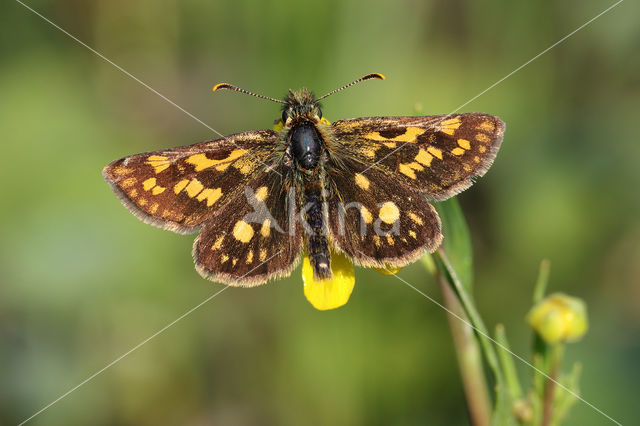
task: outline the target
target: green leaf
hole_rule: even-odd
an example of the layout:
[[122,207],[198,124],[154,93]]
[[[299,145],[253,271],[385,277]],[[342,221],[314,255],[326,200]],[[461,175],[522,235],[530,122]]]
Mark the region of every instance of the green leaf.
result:
[[458,200],[455,197],[437,204],[436,207],[441,219],[444,238],[442,248],[446,253],[449,261],[455,271],[457,276],[467,293],[471,294],[473,277],[473,255],[470,235],[468,226]]
[[514,401],[522,397],[522,388],[519,381],[508,341],[506,335],[504,327],[502,324],[498,324],[495,329],[496,340],[498,343],[497,347],[498,355],[504,375],[507,388],[510,393],[510,397]]

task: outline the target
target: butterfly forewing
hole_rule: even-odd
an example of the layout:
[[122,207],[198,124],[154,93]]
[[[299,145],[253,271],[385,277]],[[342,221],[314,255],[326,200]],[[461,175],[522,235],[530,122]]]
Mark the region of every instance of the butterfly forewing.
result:
[[330,185],[328,205],[331,236],[338,248],[343,251],[358,265],[370,267],[401,267],[418,259],[427,251],[434,251],[441,243],[440,221],[436,212],[421,193],[403,185],[398,185],[392,177],[377,169],[367,169],[367,164],[355,160],[345,159],[341,164],[333,164],[328,173]]
[[142,220],[153,225],[181,233],[195,232],[201,224],[211,218],[214,212],[238,193],[242,193],[244,185],[273,162],[274,144],[278,141],[277,134],[269,129],[242,133],[219,139],[188,146],[167,150],[140,154],[116,160],[103,169],[103,175],[123,204],[134,214]]
[[193,254],[197,269],[205,278],[235,286],[253,286],[261,284],[270,279],[289,275],[300,258],[302,235],[300,223],[295,220],[297,213],[295,198],[295,192],[290,184],[292,180],[290,168],[282,167],[271,171],[265,171],[245,185],[241,192],[235,196],[225,205],[204,225],[200,234],[194,244]]
[[449,198],[470,186],[474,177],[482,176],[488,169],[496,155],[501,143],[504,131],[504,123],[496,117],[487,114],[471,113],[436,116],[414,117],[381,117],[361,118],[337,121],[332,125],[339,150],[369,165],[370,169],[377,168],[404,184],[421,192],[435,200],[443,200]]

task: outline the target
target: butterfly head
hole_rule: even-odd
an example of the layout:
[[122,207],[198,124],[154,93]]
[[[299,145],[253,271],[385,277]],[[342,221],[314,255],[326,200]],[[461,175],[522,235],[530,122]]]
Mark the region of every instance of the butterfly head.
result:
[[320,121],[322,117],[322,113],[319,102],[316,101],[313,93],[304,88],[299,91],[290,90],[285,98],[285,102],[282,113],[282,124],[289,127],[295,124],[303,122],[309,122],[316,123]]

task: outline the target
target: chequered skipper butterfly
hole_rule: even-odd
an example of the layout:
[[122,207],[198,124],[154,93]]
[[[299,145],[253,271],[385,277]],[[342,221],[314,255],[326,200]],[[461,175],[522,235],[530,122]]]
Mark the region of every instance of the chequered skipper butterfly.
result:
[[320,98],[305,89],[289,92],[283,101],[252,93],[225,83],[215,86],[214,91],[224,89],[239,91],[283,104],[282,116],[273,130],[249,131],[189,146],[134,155],[117,160],[105,167],[103,175],[123,204],[144,222],[179,233],[200,233],[194,242],[193,255],[198,272],[206,278],[235,286],[255,286],[277,277],[288,276],[296,266],[303,252],[308,255],[316,280],[331,279],[331,251],[343,252],[354,264],[366,267],[402,267],[435,250],[442,241],[440,218],[429,202],[445,200],[464,190],[487,171],[495,157],[502,141],[505,124],[495,116],[479,113],[413,117],[372,117],[341,120],[331,123],[322,117],[319,100],[361,81],[385,78],[380,74],[369,74]]

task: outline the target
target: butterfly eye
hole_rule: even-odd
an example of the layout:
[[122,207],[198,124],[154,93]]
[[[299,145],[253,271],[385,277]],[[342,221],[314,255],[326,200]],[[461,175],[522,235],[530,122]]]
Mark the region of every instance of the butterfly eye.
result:
[[320,108],[318,107],[317,106],[316,111],[317,115],[320,120],[322,117],[322,112]]
[[282,122],[285,123],[286,123],[287,119],[289,115],[289,108],[285,108],[282,113]]

